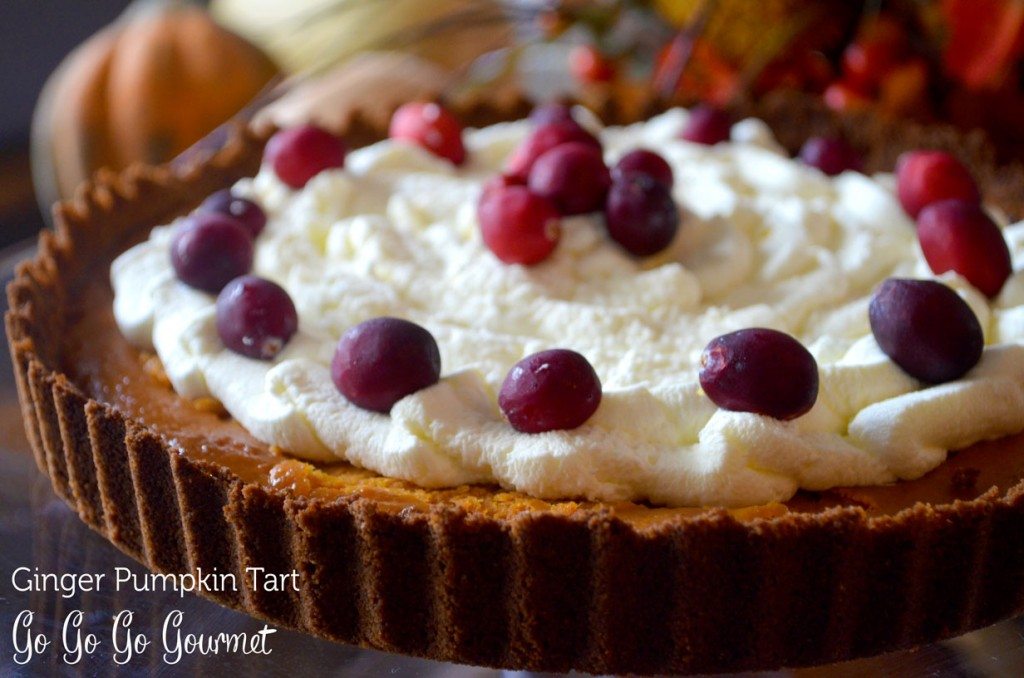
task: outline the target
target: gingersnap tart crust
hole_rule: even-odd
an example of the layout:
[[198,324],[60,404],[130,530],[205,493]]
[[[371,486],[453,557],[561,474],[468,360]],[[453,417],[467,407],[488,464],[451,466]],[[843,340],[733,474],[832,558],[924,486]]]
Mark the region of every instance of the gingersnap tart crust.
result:
[[[613,673],[717,672],[818,664],[894,650],[955,635],[1024,612],[1024,434],[972,446],[921,479],[889,486],[800,493],[790,502],[740,509],[670,509],[630,503],[549,502],[484,486],[429,491],[341,464],[315,467],[268,448],[212,408],[177,397],[118,332],[110,309],[109,263],[115,255],[217,190],[257,171],[268,131],[243,130],[209,160],[176,173],[166,168],[139,168],[100,177],[56,210],[55,231],[42,234],[37,258],[22,264],[8,290],[7,328],[27,433],[39,467],[85,523],[146,566],[159,572],[228,571],[248,584],[237,591],[203,592],[209,598],[263,619],[336,641],[447,661],[531,670]],[[808,135],[838,130],[866,153],[867,169],[890,169],[900,151],[923,146],[951,149],[974,167],[988,201],[1017,217],[1024,216],[1024,174],[1018,166],[998,166],[982,137],[855,116],[837,119],[801,99],[782,98],[743,109],[769,122],[781,143],[795,150]],[[476,104],[459,109],[463,121],[474,126],[522,116],[530,105],[518,99],[500,104]],[[245,568],[299,572],[299,592],[253,591]],[[355,116],[346,129],[350,144],[381,138],[387,122]],[[651,107],[606,103],[597,110],[608,123],[637,118]]]

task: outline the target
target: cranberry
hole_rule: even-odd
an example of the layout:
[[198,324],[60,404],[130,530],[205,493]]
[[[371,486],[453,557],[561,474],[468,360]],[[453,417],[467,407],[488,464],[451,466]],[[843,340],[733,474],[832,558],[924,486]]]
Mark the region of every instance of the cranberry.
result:
[[265,161],[269,163],[281,181],[294,189],[300,189],[311,179],[324,170],[343,167],[347,150],[343,141],[329,132],[315,125],[308,124],[279,131],[268,141],[265,152]]
[[672,168],[662,156],[652,151],[645,149],[636,149],[622,156],[611,170],[612,179],[619,182],[628,176],[639,174],[643,174],[650,177],[670,190],[674,183],[674,176]]
[[849,44],[844,51],[842,57],[842,67],[845,74],[850,81],[865,89],[875,87],[896,62],[896,53],[893,45],[881,40],[861,39]]
[[253,238],[258,237],[265,227],[267,219],[266,215],[260,206],[250,200],[233,195],[229,189],[224,189],[210,195],[200,206],[200,211],[217,212],[235,218],[250,231]]
[[560,235],[560,214],[551,202],[530,192],[527,188],[520,186],[508,186],[485,191],[478,205],[477,213],[483,239],[488,248],[503,262],[530,265],[538,263],[547,258],[557,245]]
[[229,350],[251,358],[266,360],[274,359],[298,329],[298,318],[295,306],[287,292],[274,282],[252,275],[244,275],[231,281],[221,290],[216,303],[216,324],[219,336]]
[[729,140],[732,122],[730,115],[721,109],[705,104],[700,104],[691,109],[689,117],[680,136],[684,140],[707,145],[712,145]]
[[514,152],[507,162],[506,171],[509,176],[527,178],[536,160],[543,154],[559,145],[572,142],[578,142],[588,144],[600,151],[601,147],[600,142],[573,120],[539,124]]
[[609,235],[626,250],[637,256],[647,256],[657,253],[669,246],[677,233],[680,221],[679,210],[667,188],[649,176],[641,174],[627,177],[614,183],[609,191],[605,208],[605,216]]
[[535,107],[529,116],[529,120],[536,125],[567,122],[574,123],[575,121],[570,107],[564,104],[558,103],[550,103]]
[[784,332],[765,328],[751,328],[735,331],[715,338],[705,348],[700,359],[701,370],[699,376],[701,387],[711,400],[724,409],[765,415],[782,420],[789,420],[808,412],[816,401],[819,385],[818,369],[815,359],[799,341]]
[[835,176],[847,170],[859,171],[863,165],[859,154],[845,141],[836,137],[811,137],[805,142],[799,154],[799,158],[806,164],[819,170],[829,176]]
[[499,393],[499,406],[513,428],[523,433],[538,433],[576,428],[586,422],[598,408],[602,395],[600,380],[593,368],[584,356],[574,351],[565,349],[552,349],[533,354],[516,363],[505,378]]
[[248,272],[253,264],[254,249],[252,237],[248,229],[237,220],[219,213],[207,212],[194,215],[178,228],[171,242],[171,262],[178,278],[187,285],[214,294],[218,293],[231,280]]
[[872,100],[854,84],[843,79],[829,84],[824,90],[822,96],[825,105],[831,109],[840,112],[863,110],[869,108],[872,104]]
[[465,163],[466,153],[462,138],[462,126],[455,116],[437,103],[414,102],[405,104],[396,110],[390,122],[389,135],[392,139],[409,141],[422,147],[439,157],[444,158],[456,165]]
[[572,142],[557,146],[540,156],[530,170],[528,181],[529,190],[538,195],[551,200],[564,215],[580,214],[595,211],[603,204],[611,182],[610,175],[599,150],[588,144],[579,142]]
[[938,275],[951,270],[958,273],[980,291],[990,297],[997,295],[1012,272],[1011,256],[1002,232],[992,219],[976,203],[957,200],[946,200],[930,204],[921,211],[917,220],[917,231],[922,251],[932,271]]
[[940,383],[957,379],[979,362],[983,348],[983,336],[981,326],[969,305],[947,286],[935,281],[890,278],[883,282],[876,291],[869,305],[869,319],[873,335],[883,351],[909,375],[927,383]]
[[526,186],[525,178],[504,174],[499,174],[486,181],[482,186],[481,195],[485,196],[495,191],[513,186]]
[[359,324],[346,331],[339,341],[331,365],[333,381],[340,392],[350,401],[361,408],[387,414],[396,402],[409,395],[437,383],[440,376],[440,354],[435,339],[426,329],[410,321],[391,317],[378,317]]
[[578,45],[571,50],[569,57],[569,66],[571,74],[579,81],[585,83],[602,83],[611,81],[615,74],[615,69],[613,64],[592,45]]
[[980,194],[976,184],[967,168],[951,154],[942,151],[928,150],[906,152],[898,158],[896,168],[898,197],[905,210],[911,217],[916,218],[922,209],[933,202],[950,199],[957,199],[976,203],[980,202]]

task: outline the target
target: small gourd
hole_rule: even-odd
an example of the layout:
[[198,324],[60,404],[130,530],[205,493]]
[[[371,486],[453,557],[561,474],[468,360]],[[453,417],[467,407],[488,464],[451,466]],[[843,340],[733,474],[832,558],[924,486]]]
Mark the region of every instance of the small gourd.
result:
[[33,121],[32,161],[37,193],[46,213],[53,200],[70,197],[77,186],[101,167],[119,170],[135,162],[165,163],[236,113],[259,93],[278,72],[274,63],[258,48],[216,24],[201,6],[181,0],[136,0],[119,19],[76,48],[52,74],[41,95]]

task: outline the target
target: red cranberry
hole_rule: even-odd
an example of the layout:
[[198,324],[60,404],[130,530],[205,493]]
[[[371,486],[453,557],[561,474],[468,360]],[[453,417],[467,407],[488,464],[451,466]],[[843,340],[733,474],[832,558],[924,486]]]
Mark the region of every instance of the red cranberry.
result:
[[424,328],[410,321],[391,317],[378,317],[359,324],[345,332],[338,343],[332,362],[332,378],[339,391],[351,402],[361,408],[382,413],[389,413],[394,404],[403,398],[438,382],[441,368],[439,349],[433,336]]
[[249,230],[253,238],[258,237],[265,227],[267,219],[266,215],[260,206],[250,200],[233,195],[229,189],[224,189],[210,195],[200,206],[200,211],[217,212],[235,218]]
[[641,174],[627,177],[614,183],[609,191],[605,208],[605,216],[609,235],[626,250],[637,256],[648,256],[661,251],[670,245],[678,230],[680,219],[679,210],[667,187],[646,175]]
[[652,151],[645,149],[636,149],[622,156],[616,164],[611,168],[611,176],[614,181],[620,181],[629,176],[640,174],[647,175],[659,183],[663,184],[666,188],[671,189],[674,183],[674,176],[672,168],[662,156]]
[[614,77],[615,73],[614,65],[592,45],[578,45],[571,50],[569,57],[569,67],[572,74],[578,81],[586,83],[602,83],[611,81]]
[[603,204],[611,182],[610,175],[599,150],[586,143],[572,142],[557,146],[540,156],[530,170],[528,184],[530,191],[552,201],[564,216],[596,211]]
[[296,309],[288,293],[274,282],[251,275],[244,275],[231,281],[221,290],[216,303],[216,324],[219,336],[229,350],[251,358],[266,360],[273,359],[286,345],[298,328],[298,317]]
[[265,161],[269,163],[281,181],[294,189],[300,189],[311,179],[324,170],[343,167],[347,150],[343,141],[329,132],[314,125],[308,124],[279,131],[268,141],[265,151]]
[[856,85],[844,79],[831,83],[823,90],[822,97],[825,105],[835,111],[844,112],[868,109],[872,104],[872,100]]
[[405,104],[396,110],[391,120],[389,134],[392,139],[410,141],[426,149],[439,157],[444,158],[456,165],[462,165],[467,157],[462,138],[462,126],[456,117],[437,103],[414,102]]
[[799,158],[806,164],[819,170],[829,176],[835,176],[847,170],[859,171],[863,165],[859,154],[844,140],[834,137],[811,137],[805,142],[799,154]]
[[968,304],[947,286],[935,281],[890,278],[883,282],[876,291],[869,305],[869,319],[873,335],[883,351],[910,376],[928,383],[942,383],[960,378],[979,361],[983,350],[983,334],[979,322]]
[[504,174],[500,174],[489,179],[482,185],[481,196],[487,195],[497,190],[515,186],[521,186],[525,187],[526,183],[525,178]]
[[765,415],[782,420],[793,419],[809,411],[815,403],[819,387],[819,375],[815,359],[799,341],[786,333],[766,328],[750,328],[729,333],[713,339],[705,348],[700,359],[701,370],[699,376],[701,387],[711,400],[724,409]]
[[729,139],[732,125],[731,117],[724,110],[705,104],[700,104],[691,109],[689,117],[683,130],[680,135],[682,139],[696,143],[708,145],[714,145]]
[[1001,230],[977,203],[954,200],[946,200],[930,204],[921,211],[917,220],[917,231],[922,251],[932,271],[938,275],[951,270],[958,273],[980,291],[990,297],[997,295],[1012,272],[1011,255]]
[[477,213],[483,239],[488,248],[503,262],[530,265],[538,263],[547,258],[557,245],[560,235],[560,214],[551,202],[530,192],[527,188],[520,186],[509,186],[485,191],[478,205]]
[[536,125],[567,122],[574,123],[575,121],[570,107],[564,104],[558,103],[549,103],[535,107],[529,116],[529,120]]
[[171,262],[178,278],[187,285],[214,294],[218,293],[231,280],[248,272],[253,264],[254,249],[252,237],[249,231],[237,220],[215,212],[195,214],[178,228],[171,242]]
[[520,145],[508,160],[506,167],[506,174],[515,177],[527,178],[533,165],[538,158],[546,152],[562,144],[573,142],[578,142],[591,145],[600,152],[601,147],[600,142],[591,134],[574,121],[569,120],[538,125]]
[[850,81],[867,90],[876,86],[882,78],[896,62],[896,53],[894,47],[889,43],[879,40],[858,40],[849,44],[844,51],[842,57],[842,65],[844,73]]
[[911,217],[916,218],[922,209],[932,203],[942,200],[955,199],[978,203],[981,197],[975,182],[967,168],[951,154],[942,151],[928,150],[906,152],[898,159],[896,168],[898,197],[905,210]]
[[513,428],[523,433],[538,433],[576,428],[586,422],[598,408],[602,395],[600,380],[587,359],[577,352],[565,349],[552,349],[533,354],[518,362],[506,376],[499,393],[499,406]]

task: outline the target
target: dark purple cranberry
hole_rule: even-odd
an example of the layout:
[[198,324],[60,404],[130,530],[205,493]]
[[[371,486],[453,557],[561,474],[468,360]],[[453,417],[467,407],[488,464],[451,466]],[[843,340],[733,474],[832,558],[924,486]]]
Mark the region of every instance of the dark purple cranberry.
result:
[[672,168],[662,156],[652,151],[645,149],[636,149],[622,156],[611,170],[612,181],[620,181],[637,174],[647,175],[670,190],[675,182]]
[[858,153],[843,139],[836,137],[811,137],[804,144],[799,154],[800,160],[806,164],[819,170],[829,176],[836,176],[847,170],[860,171],[862,167],[862,161]]
[[937,281],[890,278],[884,281],[877,289],[869,305],[869,319],[873,335],[883,351],[910,376],[928,383],[941,383],[957,379],[977,364],[981,357],[984,343],[981,326],[971,308],[955,291]]
[[598,210],[603,205],[611,182],[610,175],[599,150],[586,143],[572,142],[557,146],[540,156],[530,170],[528,182],[529,190],[535,194],[551,201],[563,215],[581,214]]
[[663,185],[649,176],[640,174],[627,177],[623,180],[614,182],[608,193],[605,209],[606,224],[610,237],[635,256],[648,256],[661,251],[670,245],[678,230],[680,222],[679,210],[668,189]]
[[245,275],[232,280],[220,292],[216,305],[216,324],[219,336],[229,350],[251,358],[270,361],[282,350],[298,329],[298,316],[295,306],[287,292],[274,282],[252,275]]
[[713,339],[705,348],[700,358],[701,370],[699,376],[701,387],[711,400],[724,409],[765,415],[780,420],[793,419],[809,411],[816,401],[819,385],[818,369],[815,359],[799,341],[786,333],[766,328],[750,328],[729,333]]
[[938,275],[951,270],[961,275],[977,289],[991,298],[996,296],[1012,273],[1012,262],[1010,252],[1002,232],[996,223],[986,214],[978,203],[958,200],[945,200],[932,203],[921,210],[917,219],[917,232],[922,252],[932,271]]
[[248,273],[252,266],[254,253],[253,239],[248,229],[235,219],[216,212],[196,213],[179,227],[173,237],[170,250],[172,264],[178,278],[187,285],[214,294],[219,293],[228,282],[237,277]]
[[517,148],[507,162],[505,174],[525,180],[528,176],[535,161],[543,154],[559,145],[572,142],[578,142],[591,145],[600,152],[600,142],[591,134],[573,120],[538,125]]
[[559,103],[550,103],[540,105],[534,108],[529,117],[530,122],[536,125],[564,122],[575,122],[570,106]]
[[332,363],[332,378],[339,391],[350,401],[361,408],[382,413],[389,413],[394,404],[403,398],[438,382],[441,368],[440,354],[435,339],[426,329],[409,321],[391,317],[378,317],[359,324],[347,330],[338,343]]
[[691,109],[689,117],[680,136],[684,140],[707,145],[714,145],[729,139],[732,125],[731,117],[724,110],[705,104],[700,104]]
[[210,195],[200,206],[200,211],[217,212],[235,218],[249,230],[253,238],[258,237],[265,227],[267,219],[266,215],[260,206],[250,200],[233,195],[229,189],[224,189]]
[[324,170],[343,167],[347,149],[342,139],[315,125],[307,124],[301,126],[285,129],[275,133],[267,143],[264,157],[282,182],[294,189],[300,189],[311,179]]
[[499,393],[499,406],[511,425],[520,432],[533,433],[576,428],[586,422],[598,408],[602,395],[600,380],[593,368],[584,356],[574,351],[565,349],[552,349],[530,355],[518,362],[506,376]]

